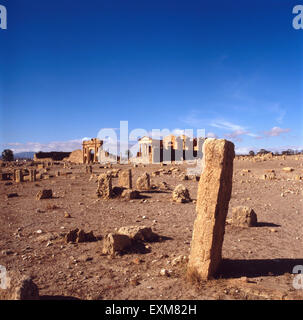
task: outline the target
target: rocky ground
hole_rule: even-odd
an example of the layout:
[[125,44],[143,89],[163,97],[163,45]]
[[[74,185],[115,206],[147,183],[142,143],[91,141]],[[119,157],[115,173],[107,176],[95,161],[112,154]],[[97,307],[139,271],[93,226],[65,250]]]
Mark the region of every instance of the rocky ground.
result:
[[[170,299],[303,299],[303,289],[298,290],[293,287],[295,276],[292,272],[295,265],[303,265],[303,156],[288,156],[269,159],[237,158],[234,162],[233,192],[230,204],[223,249],[223,262],[216,278],[207,282],[191,283],[185,275],[187,257],[189,253],[195,214],[195,205],[198,183],[195,179],[183,180],[188,165],[151,165],[134,167],[130,165],[114,165],[111,169],[93,165],[93,174],[87,173],[84,165],[70,164],[64,168],[64,164],[59,162],[39,171],[44,174],[43,178],[34,182],[17,183],[11,180],[0,181],[0,263],[8,270],[16,270],[22,274],[32,276],[42,299]],[[160,170],[160,174],[150,176],[155,188],[147,192],[141,192],[141,199],[125,200],[119,198],[108,200],[97,199],[96,192],[98,174],[121,168],[132,168],[133,184],[142,173]],[[117,231],[121,227],[130,225],[149,226],[159,237],[157,241],[144,243],[140,248],[114,257],[102,253],[104,237],[109,233]],[[259,219],[256,227],[236,227],[231,220],[232,208],[243,205],[253,208]],[[78,243],[66,242],[66,233],[77,228],[96,235],[96,241]],[[172,203],[172,190],[182,183],[188,190],[193,201],[188,203]],[[43,189],[52,189],[54,196],[50,199],[36,200],[36,194]],[[1,168],[2,172],[13,172],[13,166]],[[158,187],[162,181],[168,184],[168,188]],[[283,171],[284,167],[291,167],[293,171]],[[113,186],[117,185],[118,178],[113,178]],[[14,197],[6,196],[17,192]]]

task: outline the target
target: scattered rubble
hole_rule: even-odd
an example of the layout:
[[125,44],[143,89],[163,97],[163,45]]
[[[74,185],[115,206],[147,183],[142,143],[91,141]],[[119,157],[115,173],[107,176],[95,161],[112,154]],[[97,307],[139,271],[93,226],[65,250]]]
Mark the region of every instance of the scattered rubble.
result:
[[79,243],[84,242],[90,242],[95,241],[97,240],[92,231],[88,233],[86,233],[81,229],[76,228],[76,229],[70,231],[66,234],[65,239],[67,243],[70,242],[75,242]]
[[131,247],[132,243],[131,239],[126,235],[110,233],[106,235],[103,241],[103,247],[102,252],[103,254],[114,255],[118,253],[122,253],[127,249]]
[[151,228],[150,227],[142,226],[124,226],[126,227],[122,227],[118,230],[118,234],[126,235],[130,238],[136,240],[147,241],[154,241],[156,238],[157,240],[157,235],[154,233],[153,233]]
[[238,206],[232,209],[232,224],[236,226],[245,227],[253,227],[257,226],[257,216],[253,209],[246,206]]
[[53,193],[51,189],[44,189],[40,191],[36,194],[36,199],[39,200],[45,199],[49,199],[53,197]]

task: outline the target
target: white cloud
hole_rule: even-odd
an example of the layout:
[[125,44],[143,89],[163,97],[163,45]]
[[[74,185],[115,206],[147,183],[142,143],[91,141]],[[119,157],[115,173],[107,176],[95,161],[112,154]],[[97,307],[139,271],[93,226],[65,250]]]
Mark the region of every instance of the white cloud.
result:
[[242,135],[248,134],[248,132],[243,130],[236,130],[228,134],[226,134],[224,135],[228,138],[239,142],[242,141],[242,138],[239,137]]
[[290,129],[288,128],[283,129],[279,127],[273,127],[271,130],[267,131],[264,132],[264,135],[267,136],[278,136],[283,133],[286,133],[290,131]]
[[214,127],[227,130],[236,131],[246,131],[244,127],[224,120],[216,120],[209,124],[213,127]]
[[82,139],[78,139],[76,140],[62,141],[58,141],[46,143],[32,142],[22,143],[16,142],[4,144],[2,144],[2,147],[7,149],[7,148],[11,149],[14,153],[25,152],[37,152],[42,151],[46,152],[57,151],[65,151],[67,152],[82,148]]
[[231,130],[231,132],[230,133],[226,133],[225,136],[226,137],[233,140],[238,142],[242,141],[242,140],[241,136],[245,135],[256,139],[260,139],[263,137],[259,135],[248,131],[246,127],[223,120],[216,120],[211,123],[211,126],[226,130]]
[[217,139],[218,137],[215,133],[211,132],[208,132],[206,135],[207,138],[213,138]]
[[247,133],[248,136],[258,139],[260,138],[260,136],[256,134],[252,133]]

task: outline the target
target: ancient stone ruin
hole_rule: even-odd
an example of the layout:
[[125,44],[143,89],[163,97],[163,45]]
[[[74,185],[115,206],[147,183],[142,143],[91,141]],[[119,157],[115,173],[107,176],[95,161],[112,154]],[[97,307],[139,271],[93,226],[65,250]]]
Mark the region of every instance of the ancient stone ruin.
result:
[[118,177],[118,182],[119,186],[123,188],[132,189],[132,173],[131,169],[126,169],[128,170],[123,170],[119,172]]
[[126,227],[122,227],[118,230],[118,234],[126,235],[130,238],[135,240],[146,241],[152,241],[156,239],[157,237],[158,236],[154,233],[153,233],[151,228],[146,226],[124,226]]
[[235,156],[234,143],[221,139],[207,139],[203,147],[203,156],[204,168],[199,182],[197,203],[196,207],[197,215],[194,225],[191,247],[187,272],[188,276],[192,278],[204,279],[208,279],[212,278],[217,270],[222,259],[222,248],[225,230],[225,225],[232,188],[233,166],[233,161]]
[[200,159],[202,158],[202,146],[204,142],[205,138],[191,138],[185,135],[176,136],[171,134],[171,135],[166,136],[161,140],[153,139],[149,137],[145,136],[139,139],[139,152],[137,153],[137,157],[141,162],[152,163],[158,163],[165,162],[189,160]]
[[36,198],[37,200],[48,199],[52,198],[53,194],[51,189],[44,189],[40,191],[36,194]]
[[243,227],[252,227],[257,226],[257,216],[253,209],[246,206],[238,206],[232,209],[232,224],[236,226]]
[[97,196],[100,198],[105,199],[109,199],[113,197],[112,182],[112,178],[111,174],[105,173],[106,174],[101,174],[98,178]]
[[102,252],[104,254],[113,255],[116,253],[120,253],[126,250],[131,247],[132,243],[130,238],[126,235],[110,233],[104,237]]
[[158,235],[152,231],[151,227],[143,226],[126,226],[120,228],[117,233],[110,233],[105,236],[103,243],[102,254],[113,255],[124,253],[128,251],[134,246],[139,243],[144,242],[150,242],[158,240]]
[[102,146],[103,145],[103,141],[96,138],[92,138],[94,139],[83,141],[82,145],[83,163],[85,164],[94,163],[98,162],[98,156],[99,150]]
[[36,180],[36,169],[30,169],[29,172],[29,179],[31,182],[35,182]]
[[136,199],[140,198],[140,192],[136,190],[128,189],[124,189],[121,195],[122,198],[126,199],[124,200],[129,200]]
[[143,172],[145,173],[137,179],[136,184],[136,188],[141,191],[146,191],[150,189],[150,176],[147,172]]
[[[195,160],[202,158],[202,147],[205,140],[204,138],[191,138],[185,135],[178,136],[172,135],[165,136],[163,139],[155,139],[145,136],[138,140],[139,151],[137,153],[136,157],[131,158],[130,161],[134,162],[149,163],[160,163],[165,162],[170,163],[174,161]],[[111,154],[108,152],[102,149],[104,141],[97,138],[92,139],[83,141],[82,146],[82,161],[79,161],[79,150],[75,151],[75,154],[70,154],[70,157],[65,159],[66,160],[74,162],[81,162],[85,164],[94,163],[115,163],[120,161],[120,156]]]
[[179,203],[183,203],[190,202],[191,200],[190,195],[188,190],[184,185],[180,184],[173,190],[172,195],[172,200],[175,202]]
[[18,183],[23,182],[23,175],[22,170],[18,169],[14,171],[15,181]]
[[66,234],[65,239],[67,243],[70,242],[75,242],[79,243],[84,242],[89,242],[96,241],[96,237],[94,235],[92,231],[88,233],[85,232],[81,229],[80,231],[77,227],[76,229],[70,231]]

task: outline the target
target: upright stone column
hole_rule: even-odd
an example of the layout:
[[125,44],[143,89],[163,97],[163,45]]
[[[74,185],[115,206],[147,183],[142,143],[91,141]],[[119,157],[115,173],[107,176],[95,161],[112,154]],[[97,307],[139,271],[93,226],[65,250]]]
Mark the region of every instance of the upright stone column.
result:
[[29,179],[31,182],[35,182],[36,180],[36,169],[30,169],[29,172]]
[[86,163],[85,154],[85,148],[82,144],[82,155],[83,163]]
[[101,174],[98,178],[97,196],[104,199],[109,199],[113,197],[112,184],[112,179],[111,174]]
[[143,191],[150,190],[150,176],[147,172],[143,172],[145,173],[137,179],[136,183],[136,187],[138,190]]
[[203,156],[204,168],[200,178],[198,190],[197,205],[196,207],[197,215],[194,225],[187,274],[204,280],[209,279],[214,275],[222,259],[222,248],[225,230],[225,223],[232,189],[233,161],[235,155],[233,143],[222,139],[207,139],[203,146]]
[[15,171],[15,179],[17,183],[23,182],[23,175],[22,170],[18,169]]
[[119,186],[125,188],[132,189],[132,173],[131,169],[127,169],[119,172],[118,181]]

